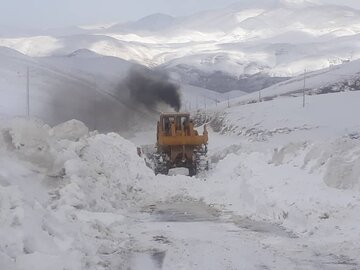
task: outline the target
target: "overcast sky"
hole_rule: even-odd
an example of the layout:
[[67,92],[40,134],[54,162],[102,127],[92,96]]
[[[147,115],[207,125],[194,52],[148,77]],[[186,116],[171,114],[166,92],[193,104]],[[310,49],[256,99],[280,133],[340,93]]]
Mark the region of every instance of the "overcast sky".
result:
[[[0,0],[0,26],[33,27],[38,27],[45,28],[87,24],[114,22],[123,22],[131,20],[135,20],[153,13],[164,13],[176,16],[188,15],[199,11],[218,8],[225,7],[232,3],[251,0],[180,0],[182,1],[174,0],[106,0]],[[360,0],[317,0],[325,2],[351,6],[360,9]]]

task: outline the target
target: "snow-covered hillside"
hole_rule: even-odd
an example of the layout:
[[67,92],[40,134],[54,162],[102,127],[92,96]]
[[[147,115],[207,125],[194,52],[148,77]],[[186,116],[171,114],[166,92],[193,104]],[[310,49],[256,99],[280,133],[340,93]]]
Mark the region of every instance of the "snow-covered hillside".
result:
[[[313,95],[332,93],[348,91],[360,91],[360,60],[356,60],[351,62],[312,72],[308,72],[304,74],[274,85],[257,92],[242,96],[242,97],[231,99],[231,104],[244,104],[270,100],[285,97],[290,97],[303,96],[304,88],[306,96]],[[219,106],[223,108],[227,106],[225,102]]]
[[[131,69],[136,65],[132,63],[118,58],[100,55],[88,50],[78,50],[67,55],[43,57],[31,57],[5,47],[0,47],[0,112],[2,117],[25,116],[27,108],[27,89],[27,68],[29,68],[30,88],[30,116],[39,118],[49,124],[57,124],[75,118],[85,122],[91,129],[106,130],[128,129],[130,127],[140,126],[143,118],[152,122],[157,121],[148,112],[144,112],[130,104],[125,90],[121,83]],[[187,85],[180,85],[180,92],[184,110],[203,108],[228,99],[228,95],[224,95],[209,90]],[[134,125],[134,118],[130,119],[128,115],[139,115],[135,118],[139,124]],[[234,92],[231,97],[243,95],[241,92]],[[164,110],[170,110],[166,106]]]
[[[67,56],[49,59],[37,59],[29,57],[1,46],[0,51],[1,62],[0,63],[0,93],[1,97],[0,106],[0,110],[1,114],[9,117],[18,116],[24,116],[26,113],[26,106],[27,68],[29,68],[30,108],[30,116],[37,117],[50,124],[59,123],[68,119],[76,118],[86,122],[89,126],[94,127],[95,116],[94,105],[99,100],[99,106],[101,105],[100,101],[106,103],[109,109],[108,111],[101,113],[99,111],[97,116],[99,120],[97,124],[99,128],[107,128],[104,126],[100,126],[101,120],[105,113],[106,119],[116,127],[120,127],[114,123],[119,122],[120,117],[110,113],[112,109],[119,114],[121,113],[121,104],[105,93],[109,90],[109,80],[103,82],[100,70],[104,70],[104,65],[111,67],[113,73],[120,69],[122,72],[126,67],[130,67],[130,64],[124,66],[124,61],[115,59],[118,68],[116,69],[111,58],[93,57],[87,57]],[[96,81],[90,77],[93,74],[85,72],[92,70],[99,70],[95,72],[99,79],[99,86],[96,86]],[[101,66],[101,59],[108,63]]]

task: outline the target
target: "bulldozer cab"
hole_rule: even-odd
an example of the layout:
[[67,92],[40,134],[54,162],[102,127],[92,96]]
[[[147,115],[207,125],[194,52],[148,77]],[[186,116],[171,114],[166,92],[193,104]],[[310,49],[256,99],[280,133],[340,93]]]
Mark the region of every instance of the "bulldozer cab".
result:
[[167,136],[173,136],[180,133],[185,132],[189,129],[190,119],[190,115],[188,114],[164,114],[160,116],[160,125],[162,133]]
[[201,145],[207,143],[208,137],[206,126],[204,126],[204,131],[201,136],[194,127],[193,121],[190,117],[190,113],[164,113],[160,115],[160,120],[158,121],[157,134],[157,143],[164,146],[169,145]]

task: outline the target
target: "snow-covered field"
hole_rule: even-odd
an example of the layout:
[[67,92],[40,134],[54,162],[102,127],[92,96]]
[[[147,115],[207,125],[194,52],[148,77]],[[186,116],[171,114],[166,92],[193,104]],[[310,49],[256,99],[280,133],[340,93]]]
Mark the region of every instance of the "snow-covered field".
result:
[[220,132],[210,132],[209,152],[211,159],[211,170],[198,179],[185,176],[155,176],[136,152],[136,145],[153,143],[155,139],[153,132],[139,133],[131,142],[114,133],[102,134],[91,132],[80,122],[74,120],[52,128],[35,120],[16,119],[1,121],[0,152],[0,263],[1,269],[243,269],[356,269],[360,267],[358,255],[360,248],[359,212],[360,208],[360,126],[356,116],[360,113],[358,103],[360,92],[343,92],[308,97],[306,106],[302,109],[302,98],[285,97],[266,102],[236,106],[216,113],[217,119],[208,125]]

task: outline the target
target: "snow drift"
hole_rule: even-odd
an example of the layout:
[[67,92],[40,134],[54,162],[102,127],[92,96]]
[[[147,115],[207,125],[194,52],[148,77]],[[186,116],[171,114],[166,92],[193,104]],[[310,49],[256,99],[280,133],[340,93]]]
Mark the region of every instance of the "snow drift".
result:
[[123,210],[131,205],[135,205],[149,197],[144,195],[145,191],[142,187],[141,182],[151,181],[153,174],[145,165],[144,161],[138,157],[135,145],[115,134],[101,135],[90,133],[82,123],[74,120],[52,128],[34,120],[17,119],[2,125],[0,140],[0,263],[0,269],[50,269],[101,269],[105,263],[119,268],[121,258],[110,262],[106,255],[113,249],[121,249],[129,239],[127,235],[117,233],[118,225],[123,223]]

